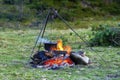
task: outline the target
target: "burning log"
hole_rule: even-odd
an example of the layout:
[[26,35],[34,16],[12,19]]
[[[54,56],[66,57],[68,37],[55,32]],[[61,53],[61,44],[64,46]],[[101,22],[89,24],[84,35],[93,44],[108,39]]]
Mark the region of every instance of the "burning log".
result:
[[89,63],[89,59],[86,55],[85,57],[85,52],[81,51],[77,52],[71,52],[70,57],[75,64],[82,64],[87,65]]
[[53,51],[54,54],[59,55],[65,56],[67,53],[67,51],[60,51],[57,50]]
[[33,55],[32,60],[34,60],[30,63],[36,65],[37,65],[41,63],[41,62],[50,58],[48,55],[47,57],[45,53],[47,52],[43,51],[38,51]]

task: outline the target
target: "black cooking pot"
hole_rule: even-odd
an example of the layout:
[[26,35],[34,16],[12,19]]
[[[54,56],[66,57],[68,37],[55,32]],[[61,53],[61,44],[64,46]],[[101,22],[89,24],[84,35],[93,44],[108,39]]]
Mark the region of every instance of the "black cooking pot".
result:
[[57,47],[57,43],[51,42],[47,43],[44,43],[44,47],[46,49],[44,50],[51,51],[51,47]]

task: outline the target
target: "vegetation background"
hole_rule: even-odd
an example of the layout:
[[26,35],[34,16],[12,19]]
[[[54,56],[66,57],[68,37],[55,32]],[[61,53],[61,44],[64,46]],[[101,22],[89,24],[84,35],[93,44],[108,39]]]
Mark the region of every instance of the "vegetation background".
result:
[[[106,20],[110,19],[119,20],[120,18],[120,1],[118,0],[0,0],[0,26],[4,26],[13,27],[14,25],[21,26],[19,25],[26,26],[37,26],[40,22],[41,19],[43,19],[43,15],[42,13],[46,10],[50,8],[55,8],[59,13],[65,19],[69,21],[76,21],[76,25],[78,24],[78,26],[80,22],[77,22],[77,21],[94,20]],[[79,25],[78,28],[80,27]]]

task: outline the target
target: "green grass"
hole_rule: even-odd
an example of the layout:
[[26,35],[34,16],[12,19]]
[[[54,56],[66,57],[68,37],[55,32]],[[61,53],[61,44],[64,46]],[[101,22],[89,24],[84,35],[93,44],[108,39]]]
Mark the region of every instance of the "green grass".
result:
[[[67,42],[65,44],[71,45],[74,51],[81,50],[82,48],[85,52],[86,50],[86,55],[91,59],[93,63],[87,66],[78,65],[70,68],[67,67],[63,69],[55,70],[49,70],[32,68],[27,64],[29,57],[31,53],[32,48],[34,45],[35,39],[37,36],[39,32],[39,30],[32,29],[18,30],[14,30],[6,29],[0,31],[0,80],[120,80],[120,54],[117,52],[120,52],[120,48],[119,47],[115,47],[117,48],[111,46],[107,47],[94,47],[95,50],[99,50],[103,52],[99,52],[95,53],[96,52],[92,51],[82,43],[80,39],[73,33],[69,30],[47,30],[45,34],[45,37],[51,37],[48,39],[53,39],[53,41],[55,41],[60,38]],[[91,35],[91,31],[88,29],[77,29],[76,31],[85,39],[89,40],[90,36],[87,35]],[[105,61],[105,62],[99,57],[100,55]]]

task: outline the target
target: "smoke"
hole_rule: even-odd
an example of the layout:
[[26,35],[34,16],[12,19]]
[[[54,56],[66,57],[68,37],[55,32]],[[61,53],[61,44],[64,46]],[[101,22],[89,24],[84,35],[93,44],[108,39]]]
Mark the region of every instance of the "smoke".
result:
[[42,38],[40,37],[37,42],[37,44],[42,43],[50,43],[51,41],[45,38]]

